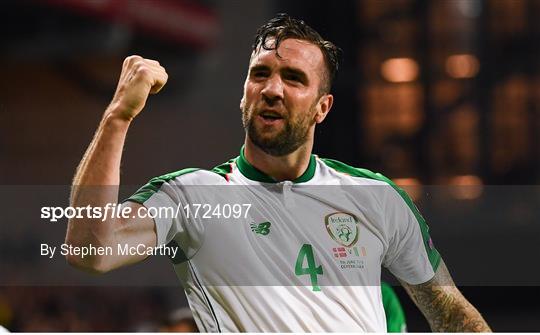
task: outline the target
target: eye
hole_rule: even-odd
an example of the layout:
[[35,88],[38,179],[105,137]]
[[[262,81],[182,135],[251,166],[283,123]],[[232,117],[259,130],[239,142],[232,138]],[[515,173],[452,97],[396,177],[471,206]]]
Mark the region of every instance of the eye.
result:
[[269,76],[268,71],[260,70],[254,70],[256,71],[252,71],[251,76],[255,78],[265,78]]
[[303,77],[295,73],[288,73],[284,75],[284,79],[288,81],[290,81],[296,83],[303,84],[304,82]]
[[293,81],[300,81],[300,78],[296,75],[292,75],[293,74],[289,75],[286,75],[286,79]]

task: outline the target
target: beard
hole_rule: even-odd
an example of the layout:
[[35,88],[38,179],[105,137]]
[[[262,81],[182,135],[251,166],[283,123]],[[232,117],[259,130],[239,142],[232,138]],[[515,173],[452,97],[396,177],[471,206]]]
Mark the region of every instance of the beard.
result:
[[295,151],[307,141],[309,134],[310,127],[309,118],[314,112],[312,107],[309,113],[305,114],[306,116],[296,122],[292,121],[288,116],[283,118],[284,125],[281,130],[270,136],[263,134],[263,130],[259,129],[256,124],[255,118],[258,114],[247,108],[243,108],[242,113],[242,119],[244,128],[251,142],[267,154],[278,157],[287,155]]

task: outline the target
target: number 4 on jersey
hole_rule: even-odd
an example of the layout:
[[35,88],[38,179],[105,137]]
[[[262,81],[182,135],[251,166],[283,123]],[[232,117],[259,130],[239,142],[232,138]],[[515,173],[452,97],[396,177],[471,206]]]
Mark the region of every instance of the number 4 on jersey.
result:
[[[322,275],[323,273],[322,265],[316,266],[313,252],[311,244],[304,244],[301,248],[297,257],[295,268],[295,273],[297,276],[306,275],[310,275],[311,283],[313,291],[322,291],[318,285],[318,279],[317,275]],[[307,266],[305,269],[303,266],[305,258],[307,261]]]

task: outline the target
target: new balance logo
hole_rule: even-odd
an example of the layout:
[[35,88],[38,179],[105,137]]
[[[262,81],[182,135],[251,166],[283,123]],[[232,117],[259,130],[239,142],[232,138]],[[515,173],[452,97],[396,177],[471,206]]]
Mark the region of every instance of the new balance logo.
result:
[[264,223],[256,224],[254,223],[250,225],[251,229],[254,233],[266,236],[267,235],[270,233],[270,229],[271,223],[269,222],[262,222]]

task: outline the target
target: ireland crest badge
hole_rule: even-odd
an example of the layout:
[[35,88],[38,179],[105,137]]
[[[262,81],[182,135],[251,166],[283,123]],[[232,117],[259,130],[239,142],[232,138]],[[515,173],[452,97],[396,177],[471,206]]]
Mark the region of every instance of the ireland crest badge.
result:
[[356,243],[358,239],[358,221],[354,215],[348,213],[342,212],[337,212],[325,216],[325,224],[328,232],[333,239],[338,243],[346,247],[349,247]]

